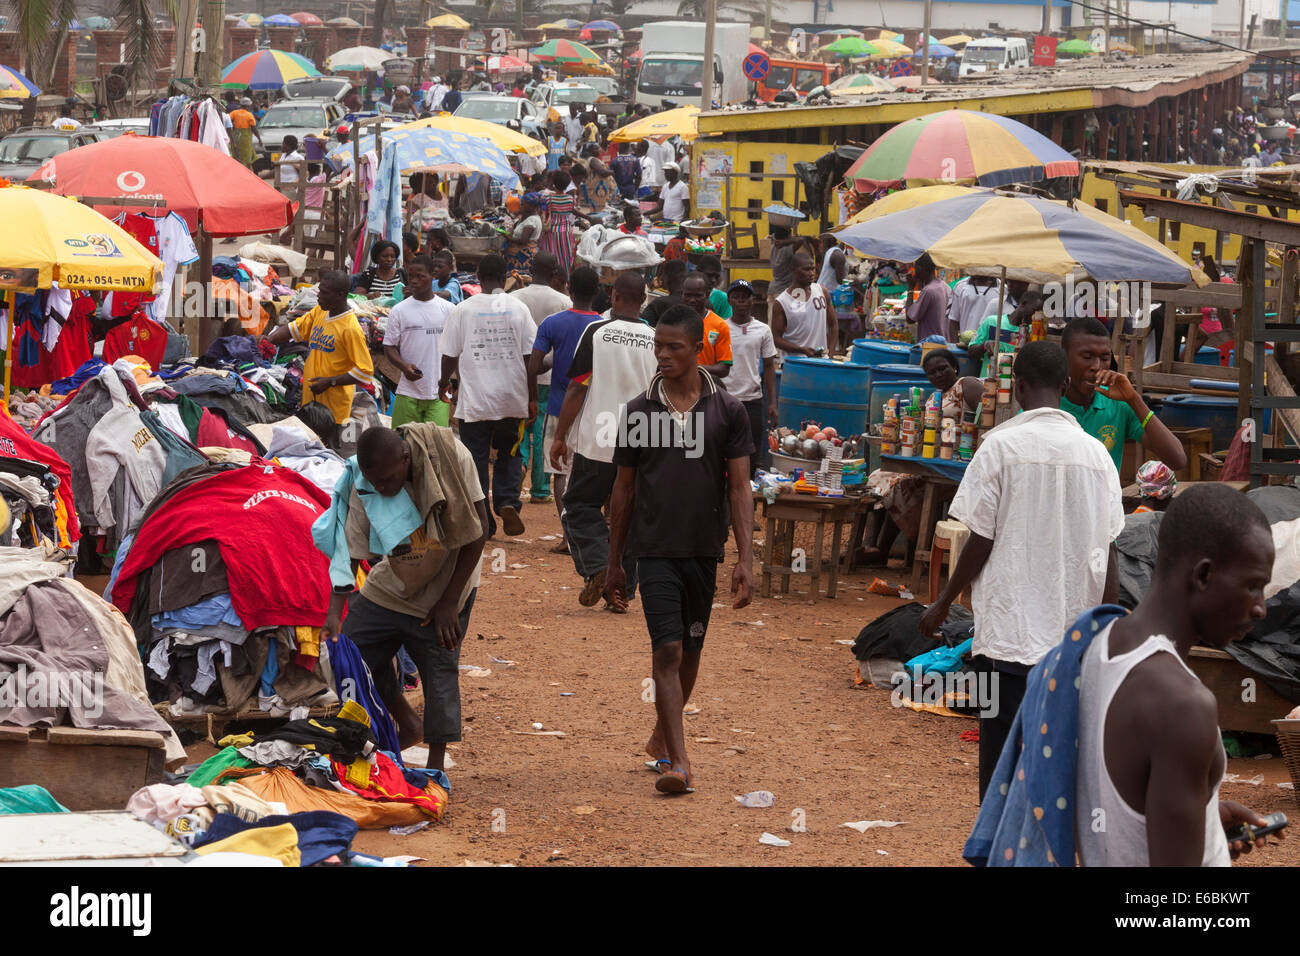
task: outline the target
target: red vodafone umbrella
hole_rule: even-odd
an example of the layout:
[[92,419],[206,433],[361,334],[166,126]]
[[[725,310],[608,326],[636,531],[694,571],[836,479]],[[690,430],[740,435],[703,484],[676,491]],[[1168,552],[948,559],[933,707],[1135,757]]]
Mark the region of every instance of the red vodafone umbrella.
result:
[[[276,232],[293,220],[295,205],[235,159],[209,146],[188,140],[127,135],[70,150],[47,161],[29,179],[51,181],[52,191],[61,195],[159,200],[159,208],[179,214],[193,232],[200,229],[214,237],[231,237]],[[116,215],[123,207],[96,204],[96,209],[108,216]]]

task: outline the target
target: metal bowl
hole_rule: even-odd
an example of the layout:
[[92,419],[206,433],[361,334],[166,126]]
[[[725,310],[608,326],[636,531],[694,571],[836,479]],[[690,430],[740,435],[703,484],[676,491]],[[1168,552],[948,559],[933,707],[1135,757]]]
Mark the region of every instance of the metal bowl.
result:
[[820,445],[816,440],[809,438],[802,441],[800,449],[800,453],[802,457],[814,460],[819,460],[822,456],[822,450]]

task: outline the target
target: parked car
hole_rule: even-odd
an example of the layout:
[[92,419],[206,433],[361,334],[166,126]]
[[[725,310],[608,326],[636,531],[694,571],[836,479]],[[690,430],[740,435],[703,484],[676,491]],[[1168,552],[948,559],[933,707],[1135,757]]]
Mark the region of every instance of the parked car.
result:
[[24,127],[10,134],[0,141],[0,176],[16,182],[28,179],[48,160],[62,153],[78,147],[95,143],[106,137],[93,127],[85,127],[72,131],[63,131],[51,128],[35,127]]
[[335,129],[346,113],[341,101],[351,88],[351,80],[339,77],[303,77],[289,82],[283,87],[284,99],[270,106],[258,124],[264,146],[272,162],[278,161],[285,135],[293,135],[301,145],[306,136],[325,133]]
[[145,117],[98,119],[92,126],[86,127],[99,133],[101,139],[108,139],[115,138],[129,132],[139,135],[149,135],[150,120]]
[[505,126],[511,120],[518,121],[521,130],[527,135],[537,137],[544,127],[542,110],[530,100],[491,93],[464,93],[463,101],[453,113],[457,115]]

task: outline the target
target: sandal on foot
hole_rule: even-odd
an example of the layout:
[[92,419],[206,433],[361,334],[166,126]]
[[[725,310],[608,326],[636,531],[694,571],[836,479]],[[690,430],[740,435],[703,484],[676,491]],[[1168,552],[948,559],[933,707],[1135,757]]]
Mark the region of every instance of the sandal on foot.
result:
[[653,771],[660,774],[671,768],[671,761],[667,759],[652,759],[644,762],[644,766],[649,770]]
[[674,794],[693,793],[694,789],[690,784],[689,775],[684,771],[670,769],[660,774],[656,781],[655,786],[657,791],[667,794]]

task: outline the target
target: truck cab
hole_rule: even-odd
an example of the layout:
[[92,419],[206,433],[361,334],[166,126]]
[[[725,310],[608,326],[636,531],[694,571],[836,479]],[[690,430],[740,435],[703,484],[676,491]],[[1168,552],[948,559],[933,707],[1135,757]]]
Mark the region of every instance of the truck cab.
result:
[[1027,41],[1023,38],[986,37],[970,41],[963,50],[959,70],[959,76],[963,77],[978,73],[1025,67],[1029,65],[1029,53]]
[[757,99],[764,102],[772,102],[778,93],[792,88],[802,98],[809,92],[819,86],[828,85],[831,81],[832,65],[827,63],[769,58],[771,67],[767,76],[756,84]]
[[[642,29],[642,59],[637,78],[634,102],[658,109],[666,100],[679,106],[700,105],[704,75],[705,24],[692,21],[669,21],[645,24]],[[743,74],[743,62],[749,51],[749,25],[740,23],[717,23],[715,31],[712,68],[715,100],[723,104],[738,102],[746,98],[748,83]]]

